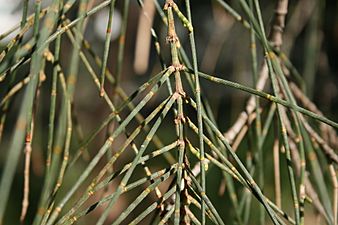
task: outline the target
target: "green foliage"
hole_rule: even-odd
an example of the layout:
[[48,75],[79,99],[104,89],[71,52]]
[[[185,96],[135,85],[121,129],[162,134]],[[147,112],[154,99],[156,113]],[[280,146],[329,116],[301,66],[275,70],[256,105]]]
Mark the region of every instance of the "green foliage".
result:
[[[197,28],[203,21],[197,17],[192,20],[192,8],[202,3],[187,0],[135,1],[52,0],[48,6],[42,6],[40,1],[35,1],[33,14],[29,16],[31,6],[27,0],[23,4],[22,23],[1,35],[1,39],[16,31],[16,36],[3,47],[0,56],[1,107],[0,134],[1,147],[0,224],[18,224],[20,219],[23,224],[176,224],[313,224],[314,218],[322,224],[337,225],[338,197],[337,167],[338,159],[336,152],[338,123],[326,117],[305,93],[304,82],[308,85],[309,95],[312,96],[314,74],[306,81],[289,58],[291,49],[283,48],[283,33],[289,5],[287,0],[278,0],[273,8],[261,7],[258,0],[240,0],[233,4],[220,0],[214,0],[210,6],[215,14],[215,30],[209,35],[210,43],[205,49],[205,53],[211,59],[202,60]],[[240,27],[245,34],[238,42],[245,47],[245,52],[233,51],[230,61],[247,69],[253,85],[230,81],[222,76],[202,72],[202,67],[214,72],[214,61],[223,60],[221,50],[227,35],[236,40],[238,34],[229,32],[230,27]],[[136,60],[144,58],[142,62],[153,67],[144,73],[143,84],[131,88],[125,83],[141,79],[133,77],[126,65],[128,39],[135,33],[129,30],[138,26],[141,45],[147,46],[147,39],[153,46],[145,51],[154,51],[148,63],[149,53],[136,54]],[[213,96],[216,89],[234,89],[236,94],[247,93],[246,106],[234,111],[233,125],[224,130]],[[105,39],[102,43],[87,40],[86,29],[94,15],[105,8],[109,9]],[[118,8],[123,12],[118,42],[111,42],[114,16]],[[297,36],[291,38],[292,31],[284,42],[291,47]],[[311,63],[318,54],[319,42],[310,55]],[[268,26],[263,18],[268,12],[273,19]],[[11,212],[21,203],[21,215]],[[314,19],[311,29],[317,29],[318,21]],[[310,4],[306,6],[312,11],[317,6]],[[19,200],[16,195],[18,190],[23,190]],[[305,62],[307,71],[314,66]],[[301,10],[296,7],[292,15],[296,15]],[[316,35],[315,30],[310,30],[307,35]],[[139,20],[134,14],[136,7],[139,13]],[[265,31],[267,26],[271,27],[268,36]],[[91,110],[96,111],[89,116],[85,113]],[[238,60],[237,55],[249,60]],[[314,14],[320,16],[320,8]]]

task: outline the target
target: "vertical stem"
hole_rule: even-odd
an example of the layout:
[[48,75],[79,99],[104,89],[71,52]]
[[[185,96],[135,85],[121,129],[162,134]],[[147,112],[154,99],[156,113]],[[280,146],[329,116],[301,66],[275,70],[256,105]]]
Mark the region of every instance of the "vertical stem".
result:
[[275,201],[278,208],[282,208],[281,201],[281,192],[280,177],[280,173],[279,154],[279,143],[278,138],[275,138],[273,148],[274,168],[274,172],[275,194]]
[[[54,65],[52,77],[52,85],[50,95],[50,109],[49,116],[48,133],[47,150],[47,154],[45,174],[43,188],[40,198],[38,206],[38,212],[34,219],[33,224],[39,224],[42,218],[42,216],[46,211],[47,204],[47,200],[49,196],[49,192],[46,188],[50,186],[52,181],[51,180],[51,176],[49,176],[51,171],[52,150],[54,138],[54,131],[56,106],[57,88],[58,71],[56,65]],[[58,62],[60,57],[61,40],[61,36],[58,36],[55,43],[54,56],[54,61]],[[63,8],[63,0],[58,2],[58,11],[61,12]],[[60,28],[60,25],[57,27]]]
[[20,25],[21,29],[25,26],[27,21],[28,7],[29,0],[24,0],[23,5],[23,9],[21,23]]
[[24,188],[21,213],[20,219],[21,223],[23,223],[25,219],[29,204],[29,195],[30,167],[31,154],[32,150],[31,141],[33,137],[33,133],[34,121],[32,120],[30,125],[29,126],[31,130],[29,134],[26,133],[26,140],[24,152],[25,156],[24,176]]
[[[71,102],[73,101],[73,96],[75,89],[77,79],[78,75],[79,63],[79,50],[78,48],[73,46],[73,49],[71,55],[70,64],[70,68],[68,73],[67,82],[67,87],[69,95]],[[90,0],[81,0],[79,4],[79,6],[77,14],[78,18],[81,18],[79,22],[77,23],[76,28],[79,32],[84,32],[85,26],[85,16],[87,13],[88,1]],[[82,39],[81,34],[75,34],[76,43],[81,43]]]
[[[2,222],[10,190],[12,184],[17,163],[19,158],[23,140],[26,133],[26,146],[30,145],[31,139],[30,135],[31,133],[31,127],[34,102],[38,84],[40,71],[44,68],[43,52],[33,52],[30,71],[31,80],[26,88],[23,100],[23,104],[21,106],[19,117],[17,121],[17,130],[13,136],[12,143],[9,149],[8,161],[6,162],[0,185],[0,197],[2,200],[0,203],[0,225]],[[34,23],[34,38],[37,42],[37,46],[41,46],[51,32],[54,26],[57,9],[55,11],[51,10],[46,19],[45,25],[39,33],[39,17],[41,6],[41,0],[36,0],[36,10],[38,13],[35,14]],[[55,0],[51,6],[51,9],[55,9]],[[26,149],[28,154],[30,151],[29,147]],[[26,193],[26,201],[27,199],[27,192]]]
[[[281,126],[282,135],[285,148],[286,152],[286,156],[288,163],[288,168],[289,176],[291,187],[292,195],[294,203],[294,207],[296,222],[297,225],[301,223],[300,206],[296,188],[295,176],[293,169],[291,164],[290,166],[291,159],[290,146],[289,148],[288,137],[283,119],[284,120],[281,106],[277,105],[277,109],[279,121]],[[274,60],[276,56],[272,53],[268,45],[267,39],[265,35],[264,26],[260,9],[260,6],[258,0],[255,0],[254,2],[258,18],[260,32],[262,33],[262,41],[266,54],[267,58],[266,59],[269,71],[269,75],[271,80],[275,96],[279,98],[280,89],[279,89],[275,73],[273,69],[272,60]],[[254,20],[253,14],[249,9],[245,2],[242,0],[241,1],[242,6],[249,15],[250,19]],[[282,0],[284,4],[286,2]],[[287,0],[286,5],[287,7]]]
[[175,29],[175,24],[173,13],[173,8],[175,4],[173,0],[167,0],[163,9],[167,10],[168,24],[168,29],[167,40],[170,44],[172,61],[172,65],[175,69],[174,76],[175,74],[175,81],[176,91],[174,94],[177,104],[178,109],[177,112],[177,116],[175,120],[177,126],[178,136],[178,166],[176,178],[176,189],[175,200],[174,223],[175,225],[179,225],[181,218],[181,189],[183,169],[184,164],[183,163],[185,147],[184,134],[184,129],[183,125],[184,117],[182,96],[185,96],[181,80],[180,71],[182,67],[179,60],[177,48],[180,46],[179,41]]
[[62,88],[66,102],[66,111],[67,109],[66,116],[67,124],[66,135],[63,159],[60,170],[58,179],[57,180],[53,193],[54,196],[60,187],[61,187],[63,180],[65,170],[68,163],[69,157],[69,151],[72,133],[72,124],[71,105],[70,98],[67,91],[66,82],[64,75],[61,71],[59,75]]
[[[118,98],[116,90],[120,83],[121,75],[123,66],[124,52],[127,25],[128,21],[128,17],[130,0],[126,0],[124,1],[123,10],[123,15],[121,29],[119,39],[118,51],[117,56],[117,64],[115,82],[113,90],[113,100],[114,104],[118,104],[117,103]],[[114,129],[115,125],[115,121],[113,121],[108,125],[106,135],[107,137],[111,135]],[[113,152],[109,151],[107,153],[107,159],[111,158]],[[101,93],[99,94],[103,94],[103,88],[101,85]]]
[[[32,145],[33,127],[33,112],[29,112],[27,112],[27,124],[26,128],[25,147],[24,151],[25,155],[25,159],[24,180],[24,191],[22,203],[22,209],[20,219],[21,222],[23,222],[25,218],[27,211],[29,203],[29,177],[30,161],[32,149]],[[36,0],[35,3],[35,14],[34,21],[33,36],[37,41],[39,29],[39,24],[40,20],[39,16],[41,9],[41,0]],[[38,75],[34,76],[38,79]],[[33,111],[33,107],[32,106],[32,111]]]
[[[258,184],[261,189],[264,190],[264,165],[263,144],[263,140],[261,128],[262,127],[261,120],[261,114],[259,111],[260,102],[258,96],[255,96],[255,107],[256,117],[255,124],[256,146],[255,144],[257,153],[258,174]],[[257,85],[258,74],[257,63],[257,56],[256,41],[255,34],[251,20],[250,21],[251,28],[250,31],[250,44],[252,63],[253,83],[255,88]],[[264,206],[260,204],[259,209],[259,220],[261,225],[265,225],[265,213]],[[250,10],[254,11],[253,1],[251,0],[249,2]]]
[[[198,73],[198,66],[196,48],[193,29],[192,28],[189,34],[190,44],[193,62],[194,75],[195,81],[195,92],[197,107],[198,132],[199,139],[200,159],[201,181],[202,192],[206,193],[206,178],[205,157],[204,148],[203,131],[202,110],[201,95],[201,91]],[[200,224],[205,225],[206,220],[205,215],[205,210],[206,208],[205,203],[201,197],[201,210],[202,220]],[[192,26],[192,21],[190,5],[190,0],[185,0],[186,4],[188,21]]]
[[122,23],[120,36],[119,37],[119,43],[117,60],[116,79],[115,87],[116,86],[118,86],[120,82],[122,71],[123,66],[124,50],[125,46],[126,34],[128,18],[129,8],[130,0],[124,0],[123,13]]
[[114,13],[114,9],[116,0],[112,0],[110,3],[109,14],[108,22],[107,26],[105,43],[103,57],[102,62],[101,73],[100,96],[103,97],[104,93],[104,83],[106,71],[107,62],[109,53],[109,50],[111,39],[112,25]]
[[[47,150],[47,154],[45,174],[43,188],[43,190],[48,186],[51,181],[51,177],[49,176],[51,167],[52,154],[52,150],[54,138],[54,133],[56,105],[57,91],[58,70],[56,65],[54,65],[52,77],[52,83],[50,95],[50,107],[49,118],[48,131]],[[42,191],[39,202],[38,207],[38,211],[43,213],[37,213],[35,218],[33,224],[37,224],[40,222],[42,214],[46,211],[45,207],[47,206],[43,204],[45,204],[48,197],[48,192],[46,191]],[[54,61],[58,62],[60,57],[61,40],[61,36],[58,36],[55,43],[54,56]],[[61,11],[63,7],[63,0],[59,2],[59,11]],[[60,25],[57,27],[60,28]]]
[[[56,130],[56,134],[52,154],[52,159],[48,176],[49,176],[49,181],[47,185],[43,191],[44,191],[48,197],[54,191],[58,189],[53,186],[56,184],[58,177],[62,176],[62,171],[60,168],[61,153],[64,152],[68,135],[67,129],[68,125],[67,121],[68,107],[67,98],[72,103],[73,101],[75,89],[77,81],[79,66],[79,49],[73,45],[73,48],[71,53],[70,64],[67,80],[67,92],[62,99],[62,101],[58,120],[59,122]],[[79,2],[79,6],[77,14],[78,24],[77,22],[76,27],[79,31],[83,32],[85,27],[85,18],[88,14],[87,15],[88,0],[82,0]],[[77,43],[81,43],[83,37],[78,33],[75,38]],[[51,203],[45,202],[42,204],[49,204]],[[45,205],[42,207],[45,208],[49,206]],[[64,9],[62,10],[66,10],[66,3]]]

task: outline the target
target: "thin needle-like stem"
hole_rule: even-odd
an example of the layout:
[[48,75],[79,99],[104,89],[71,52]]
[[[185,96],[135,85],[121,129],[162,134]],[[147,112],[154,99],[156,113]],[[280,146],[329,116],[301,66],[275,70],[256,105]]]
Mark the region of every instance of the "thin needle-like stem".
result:
[[179,40],[176,33],[175,26],[174,22],[173,9],[176,4],[171,0],[167,0],[163,9],[167,10],[168,24],[168,29],[167,40],[170,44],[172,65],[175,69],[174,76],[175,74],[175,80],[176,92],[174,93],[175,99],[177,103],[177,116],[175,120],[179,144],[178,149],[178,166],[176,180],[176,186],[174,218],[174,224],[177,225],[181,222],[181,185],[184,181],[182,180],[183,168],[183,161],[185,149],[184,133],[183,123],[184,117],[182,96],[185,96],[185,92],[184,92],[181,79],[180,70],[181,65],[178,57],[178,53],[177,49],[180,45]]
[[320,121],[338,129],[338,123],[331,120],[323,116],[321,116],[315,113],[304,108],[294,104],[288,101],[284,100],[279,97],[271,95],[265,92],[254,89],[247,86],[242,85],[238,83],[226,80],[213,76],[200,72],[199,71],[199,76],[200,76],[213,82],[217,83],[240,90],[256,95],[270,101],[289,108],[299,112],[316,120]]
[[[30,180],[29,182],[30,174],[30,164],[32,148],[33,131],[34,127],[34,122],[33,113],[29,112],[27,114],[27,122],[28,126],[26,126],[25,148],[24,153],[25,151],[25,155],[24,184],[24,192],[22,204],[22,209],[20,219],[22,223],[25,219],[29,204],[29,186]],[[33,34],[35,39],[39,38],[38,37],[39,25],[39,16],[41,9],[41,0],[39,0],[35,2],[35,12],[34,25]],[[34,80],[32,77],[32,82],[33,84]],[[33,106],[31,110],[35,110],[33,108]],[[41,73],[39,70],[39,74]],[[36,77],[38,76],[37,74]]]
[[[27,124],[31,124],[32,118],[32,111],[33,107],[38,84],[40,71],[44,69],[44,59],[43,52],[45,48],[42,48],[43,42],[44,43],[52,31],[56,22],[56,19],[58,11],[58,1],[54,0],[51,6],[52,10],[49,12],[42,28],[39,33],[37,28],[34,29],[38,35],[35,36],[37,40],[37,47],[41,48],[42,52],[34,52],[32,56],[32,60],[31,64],[30,73],[33,79],[29,83],[25,91],[23,103],[24,102],[21,106],[19,117],[17,123],[20,127],[17,131],[13,137],[13,143],[9,150],[8,160],[5,167],[0,185],[0,196],[2,200],[0,204],[0,222],[2,224],[3,216],[9,195],[10,188],[12,184],[13,178],[19,155],[20,155],[20,149],[24,139],[25,133],[30,135],[30,126],[26,126]],[[44,45],[46,48],[49,45]],[[24,129],[27,132],[23,132]]]
[[[59,72],[60,72],[54,64],[52,78],[52,82],[50,94],[50,107],[49,116],[48,133],[47,150],[46,165],[44,181],[43,188],[49,187],[51,181],[49,177],[51,167],[52,151],[54,139],[55,123],[56,106],[57,94],[57,83]],[[59,61],[60,57],[61,43],[61,36],[58,36],[55,43],[54,56],[54,61]],[[39,202],[38,207],[40,212],[44,212],[46,207],[45,203],[48,197],[47,191],[42,191]],[[41,219],[42,213],[35,217],[34,221],[35,225]],[[59,5],[59,9],[61,12],[63,5],[63,1],[60,1]],[[59,25],[58,27],[60,27],[60,23]]]
[[114,9],[116,0],[112,0],[110,3],[109,14],[106,32],[106,37],[105,41],[103,57],[102,61],[101,72],[100,94],[101,98],[103,96],[104,88],[104,84],[106,72],[107,62],[108,60],[109,50],[111,39],[112,26],[114,14]]
[[127,27],[129,10],[130,0],[124,0],[123,11],[123,15],[121,27],[121,30],[119,38],[119,43],[117,61],[116,75],[116,79],[115,86],[118,86],[120,82],[122,73],[123,62],[124,56],[124,50],[125,46],[126,36]]
[[[121,124],[105,142],[104,144],[89,164],[77,181],[72,187],[54,210],[51,215],[47,225],[50,225],[54,223],[63,207],[69,200],[89,175],[89,174],[95,167],[104,154],[106,153],[111,145],[118,135],[122,133],[122,132],[129,123],[135,116],[145,105],[154,95],[159,88],[161,86],[174,70],[171,66],[167,71],[162,77],[159,83],[151,89],[151,90],[135,108],[126,118]],[[110,211],[106,210],[107,212],[101,216],[101,224],[105,220],[109,212]],[[141,152],[141,149],[138,154],[140,158],[140,155],[144,153],[145,148],[143,148]],[[125,179],[128,181],[131,175],[131,172],[129,172]],[[114,202],[119,195],[119,194],[111,201],[110,205],[113,205]],[[135,159],[134,165],[135,167],[137,162]],[[134,168],[129,171],[133,171]]]
[[122,193],[122,192],[130,178],[139,160],[146,149],[151,139],[157,130],[160,125],[162,121],[165,117],[175,101],[176,100],[174,95],[173,95],[164,108],[162,112],[160,117],[156,120],[153,126],[149,132],[141,146],[140,150],[134,158],[132,164],[121,181],[115,192],[115,194],[113,198],[109,201],[108,205],[102,214],[97,223],[97,225],[102,225],[105,221],[110,212],[111,209],[114,205],[119,197]]
[[[199,135],[199,143],[200,157],[201,183],[202,191],[206,193],[206,173],[204,152],[203,129],[202,112],[201,91],[198,73],[198,66],[196,49],[193,29],[191,28],[189,33],[190,45],[192,54],[195,84],[195,92],[197,107],[197,115]],[[190,0],[186,0],[187,15],[189,24],[192,24],[192,20],[190,6]],[[201,203],[201,212],[202,220],[200,224],[205,225],[205,203],[203,200]]]
[[277,138],[275,138],[273,147],[274,165],[274,172],[275,194],[275,200],[277,207],[281,208],[281,188],[280,179],[280,175],[279,150],[279,142]]

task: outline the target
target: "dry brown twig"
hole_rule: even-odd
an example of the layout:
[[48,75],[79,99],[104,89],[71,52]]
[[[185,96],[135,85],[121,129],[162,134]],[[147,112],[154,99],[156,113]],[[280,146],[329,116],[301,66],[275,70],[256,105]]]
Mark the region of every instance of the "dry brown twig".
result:
[[[282,43],[282,36],[285,24],[285,17],[287,13],[288,0],[281,0],[277,1],[274,20],[269,36],[270,41],[276,49],[280,49]],[[245,111],[243,111],[237,119],[235,123],[227,131],[224,135],[227,140],[232,143],[234,139],[247,122],[250,114],[252,114],[255,109],[256,105],[255,96],[251,96],[248,101]],[[265,60],[259,72],[259,78],[257,82],[256,89],[262,91],[267,81],[268,77],[268,70],[267,65]]]
[[135,71],[137,74],[141,74],[145,73],[148,67],[150,50],[151,38],[151,32],[150,32],[153,22],[155,11],[155,6],[153,1],[151,0],[145,0],[144,2],[144,6],[139,16],[139,24],[136,39],[135,58],[134,63],[134,67]]
[[[305,185],[305,189],[306,195],[308,195],[312,201],[312,203],[317,211],[325,218],[326,216],[326,212],[315,189],[312,184],[309,178],[308,174],[306,174],[304,183]],[[287,131],[290,136],[289,141],[291,151],[292,159],[294,163],[297,175],[301,174],[300,173],[301,167],[301,160],[299,155],[298,148],[295,142],[296,142],[297,138],[292,129],[291,126],[286,125]]]
[[[316,133],[318,135],[315,135],[318,143],[321,144],[331,145],[334,148],[338,148],[338,139],[336,131],[331,127],[327,124],[322,123],[320,124],[321,136],[320,136]],[[294,95],[301,103],[304,107],[309,109],[317,114],[322,116],[323,114],[316,106],[294,83],[290,82],[290,88]],[[322,143],[325,141],[327,143]],[[318,136],[319,138],[316,137]],[[323,140],[318,140],[321,139]]]

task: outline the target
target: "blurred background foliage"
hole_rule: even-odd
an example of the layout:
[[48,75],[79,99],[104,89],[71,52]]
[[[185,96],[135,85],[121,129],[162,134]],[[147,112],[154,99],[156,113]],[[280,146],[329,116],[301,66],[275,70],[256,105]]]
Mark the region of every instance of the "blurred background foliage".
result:
[[[291,78],[320,111],[333,121],[338,121],[338,1],[297,0],[289,2],[281,48],[301,76],[296,79]],[[143,13],[140,1],[130,1],[126,20],[124,8],[126,1],[116,1],[112,26],[111,40],[107,62],[107,69],[114,75],[121,73],[119,86],[129,96],[141,85],[162,70],[163,65],[159,59],[149,25],[150,24],[156,33],[165,65],[171,65],[171,51],[166,39],[168,30],[154,5],[147,9],[147,18]],[[214,74],[223,79],[237,82],[250,87],[254,86],[252,71],[252,57],[250,53],[250,31],[232,17],[217,1],[191,0],[191,9],[199,70],[208,74]],[[31,156],[29,191],[29,206],[23,224],[35,223],[46,173],[46,164],[51,102],[52,75],[55,64],[47,62],[40,77],[40,83],[34,103],[34,132]],[[80,62],[71,109],[73,129],[70,145],[70,161],[71,163],[80,147],[89,136],[108,116],[111,112],[104,99],[99,96],[99,91],[90,77],[87,66]],[[18,119],[27,83],[23,81],[31,71],[31,64],[27,62],[5,76],[1,76],[0,93],[1,110],[0,175],[4,170],[13,137],[16,132]],[[219,129],[226,135],[245,108],[249,97],[248,93],[201,80],[202,99],[207,99]],[[236,153],[248,168],[255,168],[259,171],[259,164],[263,163],[264,179],[262,186],[264,194],[275,202],[275,177],[273,153],[274,142],[278,128],[276,116],[269,129],[262,148],[263,154],[261,158],[249,159],[256,143],[254,126],[249,126],[248,134],[240,140]],[[211,166],[206,172],[206,188],[208,196],[226,224],[241,224],[236,218],[236,208],[232,205],[222,171],[217,166]],[[64,181],[56,196],[49,196],[57,204],[65,196],[111,133],[119,126],[117,122],[113,122],[97,134],[77,161],[66,170]],[[23,198],[25,155],[22,141],[19,159],[5,208],[2,224],[19,224]],[[83,37],[90,45],[93,52],[100,58],[104,54],[109,5],[84,20]],[[0,4],[0,26],[1,34],[21,22],[24,1],[14,1],[2,0]],[[1,51],[6,51],[6,57],[1,60],[0,69],[1,75],[14,64],[16,51],[23,48],[36,35],[31,27],[8,53],[6,47],[20,30],[13,31],[11,37],[1,37]],[[283,210],[294,219],[293,208],[287,170],[287,163],[281,154],[280,169]],[[65,32],[61,37],[59,62],[67,79],[69,68],[74,64],[72,53],[75,48]],[[150,183],[121,196],[108,217],[107,224],[111,224]],[[333,218],[326,219],[311,203],[305,202],[305,224],[334,224],[334,211],[329,213]],[[174,122],[175,114],[170,111],[157,133],[160,140],[167,144],[176,139]],[[318,153],[316,159],[321,170],[330,201],[334,198],[329,167],[330,162],[323,153]],[[270,34],[277,1],[260,0],[260,4],[266,33]],[[266,214],[261,222],[260,203],[254,199],[249,205],[248,224],[272,224]],[[181,45],[190,60],[192,58],[188,31],[175,16],[177,34]],[[141,115],[148,116],[168,95],[167,88],[162,88],[147,104],[141,111]],[[117,188],[119,178],[82,205],[82,211]],[[127,224],[158,198],[152,193],[132,212],[122,224]],[[107,157],[102,160],[94,170],[97,175],[109,158],[122,146],[126,139],[122,134],[114,142]],[[63,123],[60,119],[64,99],[62,85],[58,83],[55,120],[55,127]],[[117,171],[133,160],[134,154],[129,146],[112,168],[112,171]],[[75,222],[81,224],[95,224],[105,208],[101,207]],[[170,166],[163,156],[150,160],[147,164],[153,172]],[[106,80],[105,91],[117,106],[124,103],[117,96],[115,86]],[[83,194],[87,188],[81,186],[60,214],[64,215]],[[101,69],[82,43],[82,49],[98,77],[101,73]],[[71,21],[79,17],[78,13],[80,1],[76,1],[65,15]],[[238,1],[225,1],[246,20],[250,21]],[[265,59],[262,46],[257,40],[257,64],[259,69],[263,64]],[[261,100],[263,124],[268,116],[269,101]],[[169,180],[160,184],[160,189],[164,194],[175,177],[171,176]],[[189,106],[185,110],[186,115],[196,122],[196,111]],[[242,184],[235,182],[234,187],[240,199],[245,192]],[[100,0],[88,0],[86,7],[87,11],[102,3]],[[7,101],[6,97],[15,86],[21,82],[24,84]],[[308,163],[306,170],[315,184],[316,175],[313,169]],[[141,167],[133,174],[132,181],[145,176]],[[194,135],[192,131],[186,131],[191,141],[198,146],[198,135]],[[175,1],[179,9],[186,15],[185,0]],[[28,1],[28,15],[32,14],[36,8],[35,1]],[[194,91],[189,86],[187,80],[182,80],[188,95],[193,97]],[[139,123],[134,119],[126,129],[131,133]],[[125,107],[120,114],[123,121],[132,111]],[[149,224],[157,212],[153,211],[141,224]],[[147,133],[134,139],[137,146],[141,145]],[[121,43],[126,44],[123,50],[122,63],[118,60]],[[327,143],[337,154],[337,140]],[[192,169],[199,161],[196,157],[189,156]],[[43,0],[41,10],[51,5],[52,0]],[[157,147],[151,143],[143,155],[148,154]],[[272,93],[271,83],[263,89],[268,93]],[[133,102],[138,103],[146,94],[140,94]],[[319,125],[313,121],[309,123],[319,132]],[[126,36],[121,38],[121,31],[126,24]],[[199,210],[195,208],[191,210],[200,219]],[[86,185],[95,177],[92,173],[86,181]],[[326,198],[319,194],[320,201],[325,205]],[[320,185],[314,184],[314,190],[321,192]],[[157,5],[163,8],[165,1],[159,0]],[[54,53],[55,41],[48,48]],[[255,172],[253,176],[255,180],[259,179],[259,172]],[[40,21],[40,30],[44,23],[44,16]],[[207,224],[213,224],[212,220],[207,220]],[[56,205],[48,205],[55,210]],[[334,162],[334,171],[338,166]],[[245,212],[241,217],[245,221]],[[31,58],[33,53],[25,57]],[[282,143],[279,147],[283,152]],[[56,26],[50,34],[56,31]]]

